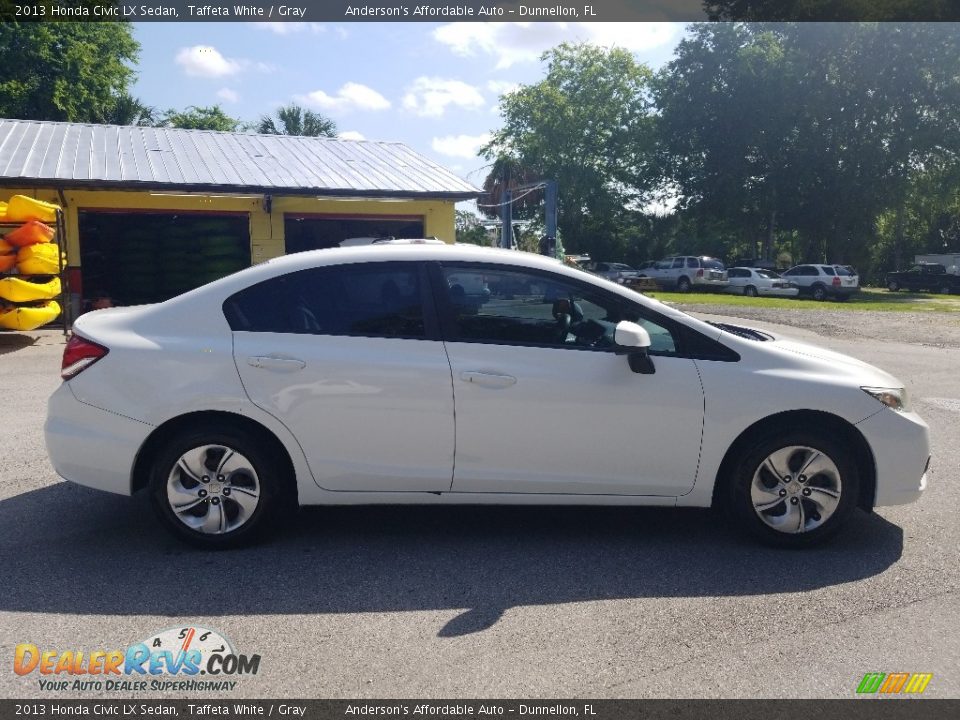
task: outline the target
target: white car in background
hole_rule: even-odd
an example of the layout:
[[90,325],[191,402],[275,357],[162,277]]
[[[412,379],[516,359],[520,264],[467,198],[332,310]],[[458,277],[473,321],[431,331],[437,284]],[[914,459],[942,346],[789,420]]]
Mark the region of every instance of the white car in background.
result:
[[724,264],[718,259],[707,256],[675,256],[657,262],[651,267],[638,271],[639,276],[653,278],[660,287],[668,290],[672,289],[684,293],[694,290],[702,291],[706,290],[723,291],[728,285],[728,278]]
[[729,286],[726,290],[727,293],[745,295],[749,297],[766,296],[789,297],[795,297],[800,293],[797,285],[783,278],[774,271],[760,268],[734,267],[727,270]]
[[[903,383],[883,371],[849,357],[740,326],[706,323],[624,287],[535,254],[485,248],[407,243],[302,252],[268,261],[156,305],[99,310],[80,316],[63,354],[62,383],[49,400],[44,436],[54,467],[67,480],[118,494],[148,493],[163,523],[180,538],[207,549],[240,545],[291,519],[298,505],[385,504],[484,504],[717,506],[754,534],[777,545],[811,546],[838,530],[856,509],[913,502],[925,488],[929,455],[928,426],[910,409]],[[459,303],[453,289],[486,285],[492,293],[487,303]]]
[[806,264],[795,266],[784,272],[781,277],[799,286],[801,295],[807,295],[818,301],[822,301],[832,298],[838,301],[844,301],[860,291],[859,282],[859,277],[852,266],[823,264]]

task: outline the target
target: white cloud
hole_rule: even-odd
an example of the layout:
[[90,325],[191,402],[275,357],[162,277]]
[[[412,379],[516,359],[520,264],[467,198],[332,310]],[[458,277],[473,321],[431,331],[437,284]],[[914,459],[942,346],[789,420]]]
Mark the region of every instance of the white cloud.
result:
[[403,98],[403,107],[422,117],[441,117],[449,105],[469,109],[482,107],[485,101],[477,88],[461,81],[421,76],[414,81]]
[[445,45],[455,54],[470,57],[479,55],[495,57],[497,69],[504,69],[518,63],[536,61],[544,51],[562,42],[585,42],[596,45],[621,47],[634,52],[646,51],[673,41],[681,30],[679,26],[669,23],[479,23],[457,22],[443,25],[433,31],[434,39]]
[[191,47],[181,48],[174,61],[182,67],[188,75],[206,77],[221,77],[231,75],[240,71],[244,65],[244,61],[224,57],[215,47],[203,45],[198,45]]
[[348,111],[354,109],[376,111],[385,110],[391,107],[390,101],[373,89],[359,83],[347,82],[337,91],[336,95],[330,95],[322,90],[317,90],[304,95],[295,96],[297,101],[315,108],[331,111]]
[[432,147],[434,151],[451,157],[475,158],[480,148],[491,140],[491,136],[488,132],[477,136],[463,135],[449,136],[433,138]]
[[240,97],[237,92],[229,88],[222,88],[216,92],[217,98],[229,103],[235,103],[239,101]]
[[357,131],[346,131],[338,134],[337,137],[341,139],[348,140],[365,140],[365,136]]
[[313,34],[320,34],[326,31],[326,27],[319,23],[309,22],[254,22],[250,24],[258,29],[269,31],[275,34],[283,36],[309,31]]
[[496,80],[490,80],[487,84],[488,90],[499,95],[502,95],[510,93],[520,87],[520,84],[512,81]]

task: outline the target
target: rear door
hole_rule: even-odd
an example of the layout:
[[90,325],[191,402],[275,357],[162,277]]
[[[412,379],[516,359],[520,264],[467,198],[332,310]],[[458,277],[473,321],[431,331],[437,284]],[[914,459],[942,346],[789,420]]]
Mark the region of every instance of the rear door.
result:
[[392,262],[320,267],[287,274],[247,288],[226,301],[223,308],[233,330],[235,364],[251,401],[286,425],[302,446],[317,484],[326,489],[344,491],[448,491],[452,476],[454,443],[453,408],[450,368],[437,328],[423,268],[417,263]]

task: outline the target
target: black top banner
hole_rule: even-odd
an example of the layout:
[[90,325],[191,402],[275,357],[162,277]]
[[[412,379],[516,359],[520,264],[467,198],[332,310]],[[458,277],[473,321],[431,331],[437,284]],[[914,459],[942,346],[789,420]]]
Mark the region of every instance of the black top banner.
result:
[[765,21],[960,21],[960,0],[502,0],[498,2],[427,0],[408,1],[404,0],[291,0],[287,4],[269,0],[240,0],[236,2],[208,0],[0,0],[0,20],[22,22],[107,22],[111,21],[220,22],[228,21],[291,22],[446,22],[453,21],[504,22],[538,22]]

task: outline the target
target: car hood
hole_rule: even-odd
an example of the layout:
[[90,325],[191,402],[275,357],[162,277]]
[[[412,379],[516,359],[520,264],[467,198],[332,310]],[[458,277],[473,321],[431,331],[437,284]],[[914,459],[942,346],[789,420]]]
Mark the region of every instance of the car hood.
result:
[[764,331],[755,331],[772,339],[762,342],[749,340],[724,332],[725,339],[732,337],[739,349],[761,353],[767,356],[767,364],[773,359],[773,367],[784,367],[831,377],[838,380],[842,379],[851,385],[882,387],[904,387],[903,383],[891,374],[875,366],[844,354],[830,350],[792,338]]

